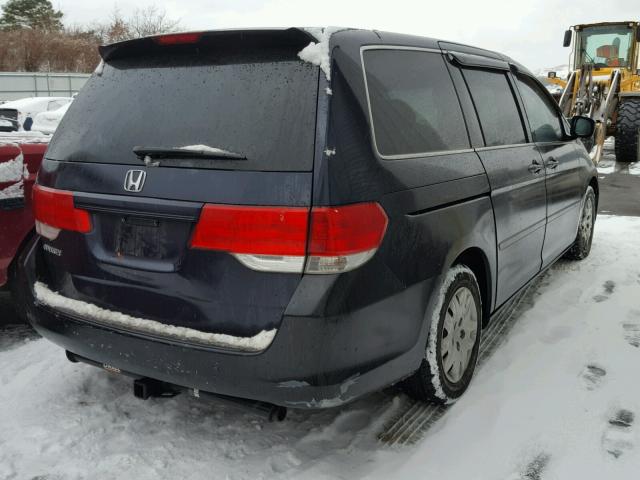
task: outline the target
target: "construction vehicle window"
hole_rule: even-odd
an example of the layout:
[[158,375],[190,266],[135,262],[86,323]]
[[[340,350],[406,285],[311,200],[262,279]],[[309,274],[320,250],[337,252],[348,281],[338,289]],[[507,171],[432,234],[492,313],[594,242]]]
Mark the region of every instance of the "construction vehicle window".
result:
[[554,102],[549,96],[545,94],[534,80],[525,76],[517,75],[517,84],[523,100],[533,137],[534,142],[550,142],[562,140],[564,136],[561,124],[561,119]]
[[366,50],[363,55],[375,143],[380,155],[391,157],[401,155],[418,155],[427,153],[470,148],[468,137],[461,109],[449,74],[441,54],[418,51],[383,49],[385,50]]
[[463,73],[478,114],[486,146],[495,146],[521,144],[526,143],[526,137],[521,116],[508,80],[504,72],[472,69],[464,69]]
[[611,26],[599,26],[587,27],[578,32],[579,46],[579,65],[592,64],[597,67],[627,67],[630,58],[631,48],[633,44],[633,30],[627,25],[615,25]]

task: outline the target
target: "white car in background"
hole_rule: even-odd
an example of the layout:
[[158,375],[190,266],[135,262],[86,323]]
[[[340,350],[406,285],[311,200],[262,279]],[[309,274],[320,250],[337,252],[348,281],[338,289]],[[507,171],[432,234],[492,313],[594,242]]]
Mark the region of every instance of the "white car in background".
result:
[[56,110],[72,101],[72,97],[30,97],[12,101],[0,105],[0,131],[9,131],[30,130],[29,121],[26,126],[24,122],[29,119],[33,120],[38,113]]
[[31,131],[38,132],[49,135],[54,133],[64,115],[72,104],[70,102],[53,111],[42,112],[36,115],[32,126],[31,127]]

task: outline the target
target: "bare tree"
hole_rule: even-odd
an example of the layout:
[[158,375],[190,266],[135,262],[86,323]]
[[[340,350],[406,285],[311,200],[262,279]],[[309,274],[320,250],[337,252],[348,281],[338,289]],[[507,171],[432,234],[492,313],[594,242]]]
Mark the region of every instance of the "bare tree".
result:
[[122,41],[152,35],[176,31],[179,27],[179,21],[168,18],[165,12],[154,6],[136,10],[132,16],[126,18],[116,8],[107,23],[97,23],[88,27],[80,26],[72,26],[59,30],[28,28],[8,30],[0,30],[0,70],[9,71],[48,71],[71,72],[92,72],[99,61],[97,46],[101,44]]
[[180,28],[180,21],[168,18],[165,11],[154,6],[147,6],[149,7],[137,9],[127,23],[132,37],[135,38],[165,33],[174,32]]
[[130,18],[124,17],[118,8],[115,8],[111,14],[109,22],[101,24],[94,24],[92,28],[98,35],[101,39],[103,43],[110,43],[133,39],[151,35],[174,32],[178,29],[180,25],[179,21],[169,18],[165,11],[154,6],[137,9]]

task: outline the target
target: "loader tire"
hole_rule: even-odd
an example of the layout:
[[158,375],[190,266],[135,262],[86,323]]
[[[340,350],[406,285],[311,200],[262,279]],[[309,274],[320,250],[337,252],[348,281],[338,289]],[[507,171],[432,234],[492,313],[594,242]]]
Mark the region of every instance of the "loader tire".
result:
[[616,160],[619,162],[635,162],[640,160],[639,147],[640,115],[640,98],[630,98],[621,102],[618,111],[615,140],[615,148]]

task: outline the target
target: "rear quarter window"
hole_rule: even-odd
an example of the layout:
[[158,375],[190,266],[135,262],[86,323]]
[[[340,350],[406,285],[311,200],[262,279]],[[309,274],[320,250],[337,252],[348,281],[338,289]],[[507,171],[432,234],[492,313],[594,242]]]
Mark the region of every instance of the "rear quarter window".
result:
[[470,148],[467,131],[457,96],[444,60],[441,54],[421,51],[394,49],[363,50],[363,59],[369,102],[374,141],[379,154],[383,157],[391,158]]

